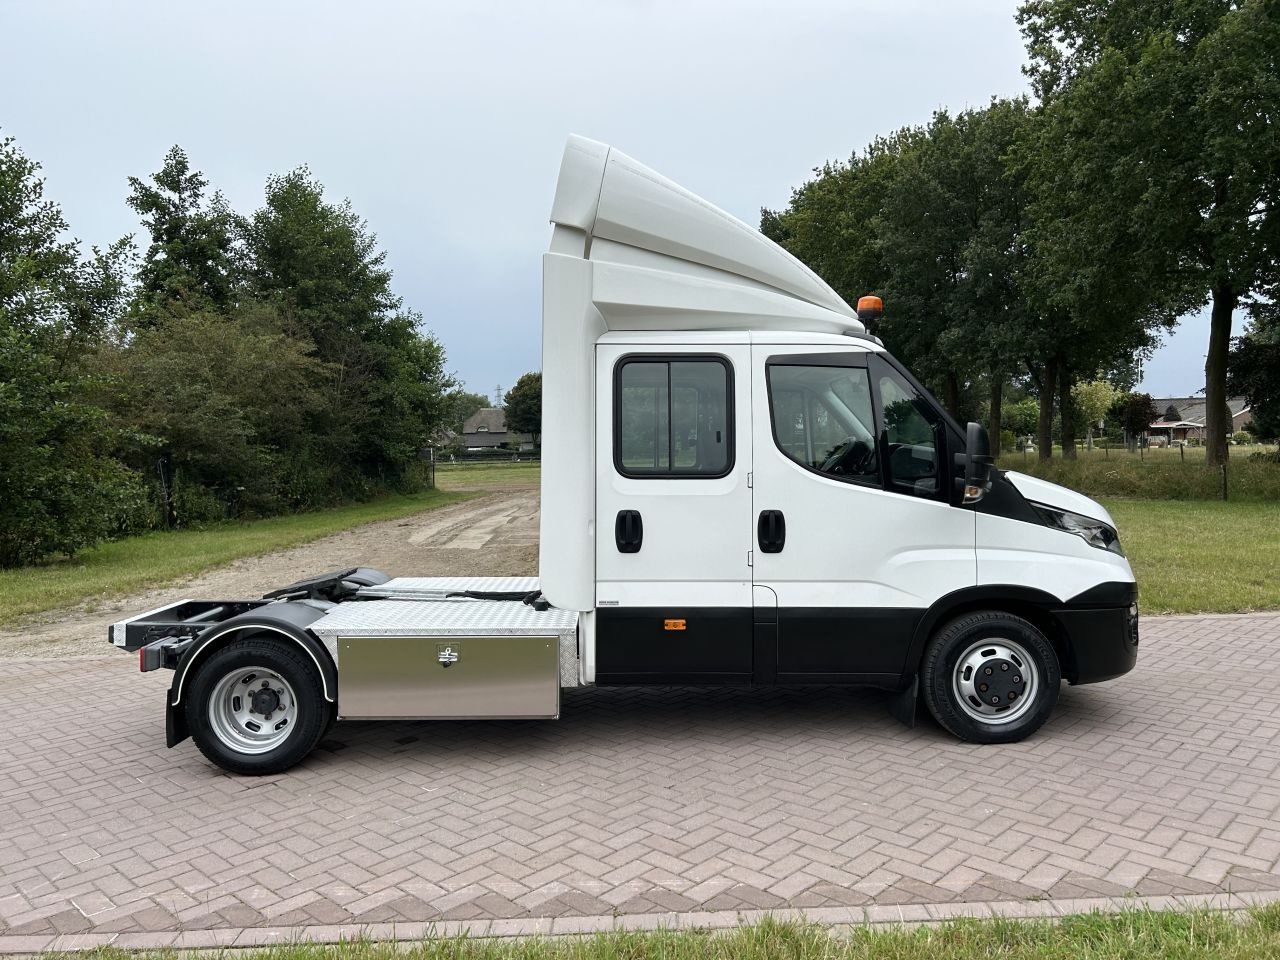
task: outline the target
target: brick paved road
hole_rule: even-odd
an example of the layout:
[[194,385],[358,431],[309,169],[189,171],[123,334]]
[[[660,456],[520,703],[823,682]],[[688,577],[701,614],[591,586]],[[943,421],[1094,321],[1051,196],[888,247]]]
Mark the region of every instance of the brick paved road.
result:
[[1109,685],[1064,689],[1057,717],[1030,743],[978,748],[956,742],[930,723],[909,731],[888,720],[880,694],[844,691],[569,691],[559,722],[342,723],[315,757],[285,776],[260,780],[231,778],[206,764],[190,743],[164,749],[162,701],[168,674],[139,675],[129,656],[65,662],[8,662],[0,681],[4,742],[0,752],[0,935],[196,930],[241,927],[736,909],[1212,892],[1280,889],[1280,615],[1146,620],[1138,671]]

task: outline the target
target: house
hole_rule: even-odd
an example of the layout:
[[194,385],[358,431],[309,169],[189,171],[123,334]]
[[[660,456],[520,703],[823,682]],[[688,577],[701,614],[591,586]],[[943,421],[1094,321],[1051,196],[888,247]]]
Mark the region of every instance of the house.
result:
[[457,439],[461,446],[468,450],[478,450],[498,448],[505,446],[509,449],[528,451],[534,449],[533,439],[530,434],[516,434],[507,432],[504,411],[500,408],[484,408],[475,413],[464,422],[462,434]]
[[[1160,417],[1149,426],[1149,433],[1155,437],[1165,437],[1168,444],[1185,443],[1199,444],[1204,442],[1206,403],[1204,396],[1188,397],[1155,398],[1154,403]],[[1241,397],[1233,397],[1226,400],[1232,416],[1231,433],[1237,432],[1252,420],[1250,409],[1245,399]]]

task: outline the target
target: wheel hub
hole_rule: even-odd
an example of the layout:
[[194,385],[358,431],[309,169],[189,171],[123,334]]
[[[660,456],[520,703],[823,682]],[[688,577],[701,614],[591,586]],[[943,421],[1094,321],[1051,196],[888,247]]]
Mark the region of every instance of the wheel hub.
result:
[[254,692],[251,699],[250,712],[265,715],[270,715],[280,707],[280,698],[277,692],[266,686],[264,680],[264,687]]
[[1020,667],[1011,660],[998,657],[987,659],[978,669],[973,681],[975,692],[983,704],[998,709],[1010,707],[1026,692],[1027,683]]

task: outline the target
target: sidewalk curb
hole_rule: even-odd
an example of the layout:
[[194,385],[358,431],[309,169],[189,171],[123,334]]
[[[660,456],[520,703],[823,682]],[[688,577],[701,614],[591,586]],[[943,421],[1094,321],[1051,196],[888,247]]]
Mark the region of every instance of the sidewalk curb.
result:
[[234,928],[123,933],[0,936],[0,955],[12,957],[92,950],[104,947],[143,951],[169,949],[194,951],[266,947],[293,942],[332,943],[362,939],[380,941],[412,941],[432,937],[508,938],[585,935],[599,932],[671,929],[726,929],[771,918],[781,921],[806,921],[836,928],[915,926],[965,918],[1055,919],[1078,914],[1194,908],[1238,912],[1280,901],[1280,891],[1172,896],[1091,898],[1087,899],[930,903],[799,909],[673,913],[484,920]]

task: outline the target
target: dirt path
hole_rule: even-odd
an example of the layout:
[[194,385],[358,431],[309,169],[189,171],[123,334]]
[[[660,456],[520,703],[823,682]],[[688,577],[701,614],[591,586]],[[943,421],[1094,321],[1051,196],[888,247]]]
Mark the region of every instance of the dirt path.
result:
[[39,657],[60,658],[101,655],[108,652],[106,632],[109,625],[120,618],[186,598],[252,598],[301,578],[356,565],[373,567],[393,576],[472,575],[531,575],[537,571],[538,491],[534,484],[494,491],[474,500],[403,518],[364,525],[284,551],[235,561],[183,580],[95,606],[46,611],[23,624],[0,631],[0,659]]

